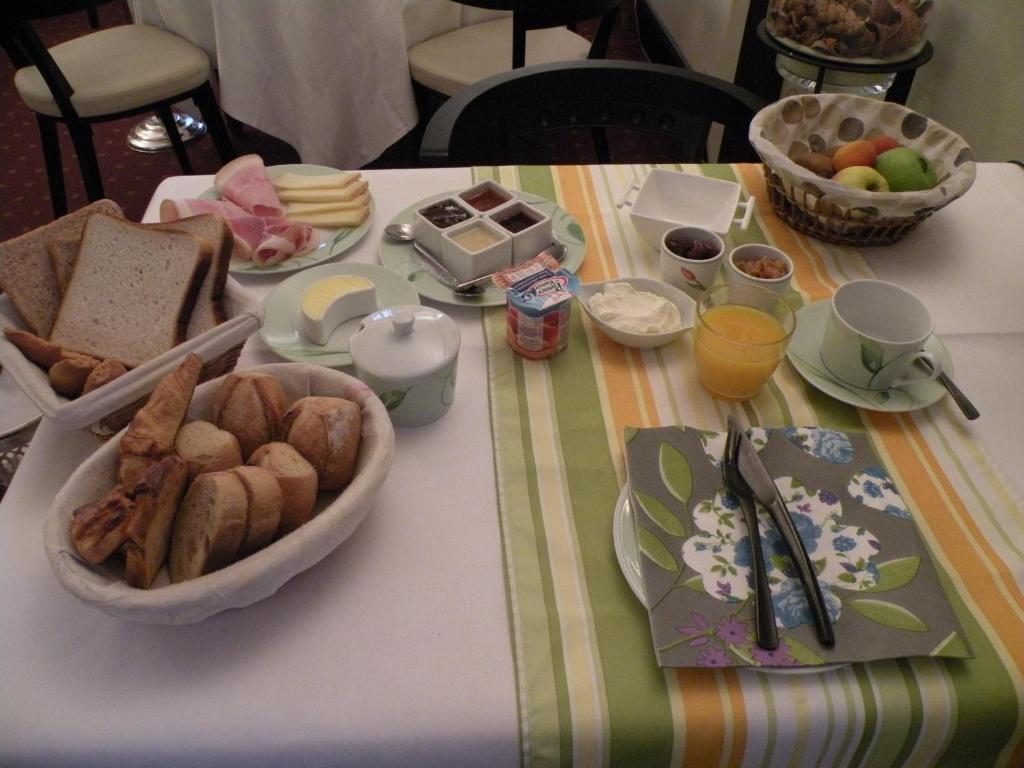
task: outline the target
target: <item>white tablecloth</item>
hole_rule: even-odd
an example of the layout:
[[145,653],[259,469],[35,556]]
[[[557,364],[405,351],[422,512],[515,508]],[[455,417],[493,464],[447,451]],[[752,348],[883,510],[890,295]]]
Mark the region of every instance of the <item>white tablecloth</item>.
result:
[[[517,765],[519,734],[492,460],[483,339],[477,310],[443,306],[458,321],[463,341],[455,403],[446,417],[425,428],[397,430],[397,459],[374,511],[350,539],[320,564],[289,582],[272,599],[186,627],[154,627],[121,622],[80,604],[60,588],[49,568],[42,546],[42,520],[58,488],[97,444],[84,433],[64,434],[42,423],[0,513],[0,766],[230,765]],[[918,292],[937,316],[938,332],[953,352],[959,382],[982,410],[982,419],[967,426],[982,445],[999,455],[1018,488],[1024,487],[1024,471],[1010,458],[1020,452],[1024,405],[1016,390],[1024,379],[1024,279],[1015,250],[1024,239],[1024,171],[1012,165],[982,165],[974,188],[903,243],[868,254],[878,273]],[[468,184],[468,169],[368,172],[377,207],[372,230],[343,260],[373,262],[383,225],[399,210],[428,194]],[[166,179],[153,198],[194,194],[208,187],[211,176]],[[246,346],[240,367],[273,359],[255,338]],[[263,296],[278,281],[247,278],[246,287]]]

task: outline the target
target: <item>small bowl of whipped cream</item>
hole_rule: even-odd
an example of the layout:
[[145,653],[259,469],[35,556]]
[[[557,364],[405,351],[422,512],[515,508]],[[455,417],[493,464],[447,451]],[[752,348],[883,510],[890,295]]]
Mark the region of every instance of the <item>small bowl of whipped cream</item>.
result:
[[659,280],[633,277],[623,277],[603,282],[584,284],[580,286],[577,294],[585,311],[600,330],[614,341],[625,346],[639,348],[652,348],[664,345],[680,337],[685,330],[693,327],[695,308],[695,301],[682,291]]

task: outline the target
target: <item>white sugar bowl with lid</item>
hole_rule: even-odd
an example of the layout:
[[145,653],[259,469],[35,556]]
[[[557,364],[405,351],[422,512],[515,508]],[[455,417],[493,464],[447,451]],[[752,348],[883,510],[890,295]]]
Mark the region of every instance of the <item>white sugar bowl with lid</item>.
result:
[[350,338],[350,349],[356,376],[374,390],[384,403],[395,426],[404,427],[420,426],[436,420],[446,413],[454,400],[457,362],[461,339],[457,325],[449,316],[432,307],[408,305],[381,309],[364,318],[358,331]]

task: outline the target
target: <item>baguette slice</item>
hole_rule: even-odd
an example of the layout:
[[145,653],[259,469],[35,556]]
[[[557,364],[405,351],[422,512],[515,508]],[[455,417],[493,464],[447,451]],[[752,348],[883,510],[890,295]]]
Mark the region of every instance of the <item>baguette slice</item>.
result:
[[271,472],[279,483],[284,499],[280,523],[275,536],[281,537],[296,529],[312,518],[317,492],[318,483],[316,471],[308,461],[291,446],[286,443],[272,442],[259,447],[248,460],[248,465],[261,467]]
[[248,502],[248,516],[244,536],[238,552],[239,559],[260,550],[271,543],[279,526],[284,500],[280,485],[276,478],[269,470],[253,466],[238,466],[232,470],[241,480],[246,491]]
[[100,200],[25,234],[0,244],[0,289],[8,295],[18,314],[32,333],[43,338],[49,337],[61,303],[61,291],[47,247],[49,240],[59,237],[79,238],[88,219],[95,213],[102,213],[108,216],[123,218],[123,213],[118,205],[110,200]]
[[184,232],[210,243],[213,255],[211,266],[201,286],[186,332],[187,338],[192,338],[218,325],[227,319],[223,304],[223,299],[230,261],[234,245],[234,236],[230,227],[224,218],[215,214],[200,214],[171,222],[142,225],[156,230]]
[[96,358],[114,358],[129,368],[138,366],[182,342],[203,280],[210,267],[211,247],[191,235],[158,231],[100,214],[93,214],[86,224],[78,257],[50,334],[53,343]]
[[233,562],[244,537],[248,513],[248,498],[242,480],[231,471],[201,474],[193,481],[179,509],[174,523],[171,543],[169,568],[171,580],[175,583],[198,577],[219,569]]
[[238,441],[233,434],[216,426],[210,422],[199,420],[182,425],[175,438],[174,446],[175,452],[189,464],[190,479],[208,472],[224,471],[238,466],[243,462]]
[[172,528],[178,507],[186,488],[188,475],[187,463],[172,453],[149,468],[139,483],[127,492],[133,500],[133,509],[127,528],[128,539],[122,548],[126,558],[125,567],[125,579],[132,586],[145,589],[151,585],[167,556]]

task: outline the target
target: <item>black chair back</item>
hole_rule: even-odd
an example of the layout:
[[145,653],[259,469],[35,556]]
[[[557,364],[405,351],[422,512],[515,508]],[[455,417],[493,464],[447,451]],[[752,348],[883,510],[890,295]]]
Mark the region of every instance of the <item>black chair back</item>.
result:
[[[529,67],[494,76],[461,91],[442,105],[425,129],[419,158],[426,165],[520,164],[539,163],[613,161],[608,140],[608,129],[622,129],[660,149],[660,157],[631,157],[629,161],[658,162],[698,162],[706,160],[706,147],[711,124],[721,124],[724,129],[718,158],[721,162],[759,160],[747,138],[750,120],[766,103],[759,97],[732,83],[681,68],[646,63],[615,61],[586,61]],[[594,143],[583,157],[566,157],[565,150],[576,142],[550,143],[550,135],[568,130],[588,139],[588,128]],[[664,157],[664,140],[671,142],[670,157]]]

